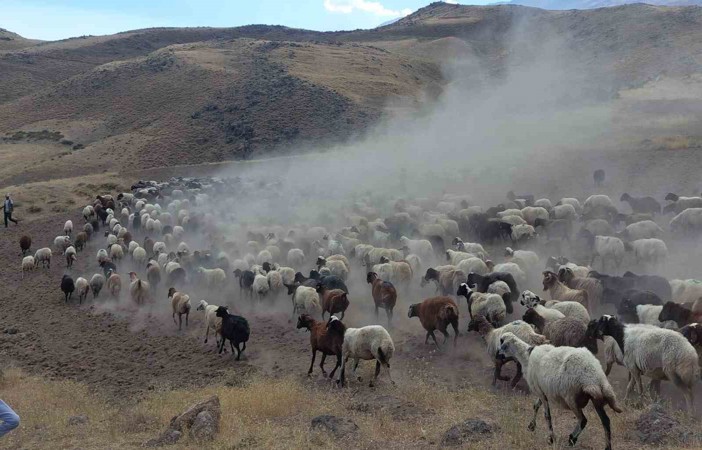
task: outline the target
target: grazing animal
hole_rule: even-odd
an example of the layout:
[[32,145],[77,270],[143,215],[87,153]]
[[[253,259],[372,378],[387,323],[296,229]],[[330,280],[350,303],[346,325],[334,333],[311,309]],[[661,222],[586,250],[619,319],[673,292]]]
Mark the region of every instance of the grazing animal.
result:
[[98,297],[102,289],[105,284],[106,280],[104,275],[97,273],[91,277],[89,284],[90,284],[90,289],[92,290],[94,299]]
[[394,286],[391,282],[381,280],[375,272],[367,272],[367,283],[371,285],[371,291],[375,306],[375,315],[377,320],[378,314],[378,309],[381,308],[385,309],[389,325],[391,324],[394,307],[397,301],[397,292]]
[[75,285],[74,281],[70,275],[65,274],[62,278],[61,283],[61,289],[65,296],[65,301],[67,304],[70,298],[71,298],[73,293],[75,289]]
[[182,315],[185,315],[186,321],[186,328],[188,325],[188,319],[191,308],[190,297],[186,294],[179,292],[174,287],[170,287],[168,293],[168,297],[171,301],[172,311],[172,317],[175,324],[175,315],[178,315],[179,332],[182,328]]
[[324,312],[329,313],[330,316],[340,312],[342,321],[346,310],[350,304],[347,295],[343,290],[337,289],[328,289],[323,286],[321,282],[319,282],[316,287],[316,291],[321,296],[322,318],[324,320]]
[[216,316],[216,312],[219,307],[220,306],[208,304],[205,300],[200,300],[199,304],[196,310],[205,312],[205,322],[206,330],[204,343],[208,343],[209,331],[211,327],[214,331],[217,348],[219,347],[219,340],[217,336],[221,334],[221,329],[222,319]]
[[22,256],[26,256],[27,254],[31,252],[31,247],[32,241],[31,237],[27,235],[23,235],[20,239],[20,241],[19,242]]
[[[250,328],[248,322],[244,317],[230,314],[226,307],[220,306],[216,311],[216,317],[222,318],[221,336],[222,338],[219,347],[219,353],[222,354],[226,340],[230,341],[231,350],[233,356],[235,348],[237,353],[236,360],[240,360],[241,355],[245,349],[250,336]],[[239,345],[243,343],[243,347],[240,349]]]
[[297,329],[306,328],[310,333],[310,342],[312,353],[312,358],[308,372],[308,375],[312,374],[316,355],[318,351],[322,353],[322,358],[320,364],[320,368],[324,376],[327,376],[324,366],[326,357],[332,355],[336,356],[336,364],[328,378],[333,378],[336,371],[341,365],[343,338],[343,334],[334,333],[330,333],[327,328],[327,323],[314,320],[312,317],[306,314],[298,316]]
[[459,314],[458,307],[454,300],[449,297],[435,297],[427,299],[420,303],[410,305],[408,315],[409,318],[418,317],[422,325],[427,332],[424,345],[428,344],[428,340],[431,335],[437,348],[440,348],[433,331],[437,330],[444,335],[443,345],[448,339],[447,329],[450,324],[454,330],[454,348],[459,334],[458,328]]

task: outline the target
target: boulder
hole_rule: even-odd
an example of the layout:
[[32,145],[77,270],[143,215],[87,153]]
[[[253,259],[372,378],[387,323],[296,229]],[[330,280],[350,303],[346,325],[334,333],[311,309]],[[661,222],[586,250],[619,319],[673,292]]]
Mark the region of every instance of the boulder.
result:
[[325,431],[337,438],[343,438],[357,432],[359,428],[356,423],[351,420],[351,419],[339,417],[331,415],[323,415],[312,418],[311,427],[313,431]]

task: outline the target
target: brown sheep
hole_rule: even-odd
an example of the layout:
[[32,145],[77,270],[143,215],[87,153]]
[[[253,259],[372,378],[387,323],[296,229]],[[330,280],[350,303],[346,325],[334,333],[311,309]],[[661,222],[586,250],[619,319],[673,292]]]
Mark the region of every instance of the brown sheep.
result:
[[375,272],[367,272],[367,283],[371,284],[372,290],[372,294],[375,305],[375,315],[377,320],[378,314],[378,309],[382,308],[386,310],[389,326],[392,319],[393,309],[397,300],[397,291],[392,283],[381,280]]
[[31,237],[27,235],[23,235],[20,239],[19,242],[22,256],[25,256],[31,252],[31,245],[32,241]]
[[552,300],[567,301],[574,301],[580,303],[587,309],[589,305],[589,300],[587,291],[583,290],[578,290],[569,288],[558,280],[558,276],[553,272],[549,271],[543,271],[543,287],[544,291],[548,291]]
[[74,245],[77,251],[81,251],[86,244],[89,239],[88,234],[84,231],[79,233],[76,236]]
[[128,247],[130,242],[134,239],[133,238],[130,232],[126,232],[122,237],[122,238],[124,245]]
[[129,272],[131,282],[130,287],[130,293],[133,301],[138,305],[142,305],[146,303],[150,298],[150,286],[147,282],[140,280],[135,272]]
[[437,330],[444,335],[443,345],[448,339],[447,329],[450,324],[454,330],[454,348],[459,334],[458,328],[459,312],[458,307],[454,300],[449,297],[434,297],[425,300],[420,303],[410,305],[408,314],[408,318],[419,317],[420,322],[427,332],[425,340],[425,345],[427,345],[430,335],[439,349],[439,345],[433,332]]
[[534,326],[536,332],[544,335],[550,342],[555,347],[567,346],[572,347],[585,347],[594,354],[597,354],[597,345],[596,338],[592,335],[587,335],[587,327],[581,320],[570,317],[565,317],[548,322],[533,308],[528,308],[522,319],[526,322]]
[[118,298],[120,294],[121,288],[121,277],[117,274],[110,270],[108,272],[107,287],[111,294],[114,298]]
[[168,298],[171,299],[172,311],[172,317],[175,324],[175,315],[178,314],[178,318],[179,332],[182,328],[182,315],[185,315],[186,319],[186,329],[188,326],[188,321],[190,309],[191,309],[190,298],[189,296],[183,293],[179,292],[173,287],[170,287],[168,293]]
[[334,374],[341,364],[343,338],[343,334],[333,333],[329,333],[325,322],[316,321],[310,316],[305,313],[298,317],[297,329],[306,328],[310,333],[310,341],[312,352],[312,360],[308,371],[308,375],[312,374],[317,351],[322,352],[322,358],[320,363],[320,367],[324,376],[328,376],[323,366],[327,355],[336,355],[337,359],[336,364],[328,378],[333,378]]
[[558,279],[568,287],[573,289],[586,291],[588,296],[588,304],[584,306],[592,313],[598,310],[602,301],[602,297],[604,290],[602,283],[600,280],[593,278],[576,277],[572,269],[563,267],[558,271]]
[[161,271],[160,267],[157,262],[149,262],[147,265],[147,278],[150,284],[156,289],[161,281]]
[[330,316],[340,312],[342,321],[346,310],[350,304],[346,293],[340,289],[328,289],[323,286],[322,283],[317,283],[316,290],[320,296],[322,307],[322,320],[326,311],[330,314]]

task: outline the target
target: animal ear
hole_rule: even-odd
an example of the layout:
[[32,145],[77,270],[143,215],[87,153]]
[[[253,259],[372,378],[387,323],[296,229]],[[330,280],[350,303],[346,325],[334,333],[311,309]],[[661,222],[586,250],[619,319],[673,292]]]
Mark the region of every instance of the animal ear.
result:
[[697,329],[695,327],[691,327],[689,330],[689,339],[690,343],[694,345],[698,343],[699,342],[699,338]]

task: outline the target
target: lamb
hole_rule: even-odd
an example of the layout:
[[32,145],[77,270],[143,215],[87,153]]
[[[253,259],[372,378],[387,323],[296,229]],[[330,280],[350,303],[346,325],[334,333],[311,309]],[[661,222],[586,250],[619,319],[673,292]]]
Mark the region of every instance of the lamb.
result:
[[92,291],[94,299],[98,297],[100,292],[105,284],[105,276],[96,272],[91,278],[89,283],[91,291]]
[[589,308],[589,299],[587,291],[574,289],[568,287],[558,280],[558,276],[553,272],[544,270],[542,283],[544,291],[548,291],[553,300],[578,302],[586,308]]
[[505,255],[508,259],[508,262],[512,262],[517,264],[522,270],[526,272],[530,270],[534,267],[539,264],[539,257],[536,253],[532,251],[522,250],[518,250],[514,251],[511,247],[505,247]]
[[205,300],[200,300],[199,304],[196,310],[205,312],[205,322],[206,330],[204,343],[208,343],[209,331],[211,327],[214,331],[216,342],[216,346],[219,347],[219,340],[217,336],[221,334],[222,319],[216,316],[216,312],[219,307],[220,306],[208,304]]
[[493,375],[492,386],[495,386],[497,380],[506,381],[510,381],[509,377],[502,377],[501,372],[502,367],[506,362],[515,361],[517,365],[517,372],[512,380],[511,387],[514,388],[522,377],[522,367],[519,362],[513,359],[497,360],[496,355],[500,347],[500,339],[502,335],[508,332],[513,333],[532,345],[541,345],[549,342],[543,335],[537,334],[531,326],[525,322],[521,320],[514,321],[496,329],[484,316],[478,315],[469,322],[468,331],[473,331],[478,332],[486,343],[488,356],[494,361],[495,369]]
[[547,307],[541,304],[541,298],[530,291],[526,290],[521,295],[520,303],[526,307],[535,309],[547,324],[551,322],[565,317],[564,313],[556,309]]
[[110,258],[111,260],[116,262],[122,260],[124,257],[124,252],[122,246],[118,244],[113,244],[110,248],[110,253],[109,251]]
[[658,392],[661,380],[666,379],[672,381],[683,394],[690,414],[694,413],[693,392],[694,385],[700,376],[700,369],[698,365],[698,356],[693,346],[679,332],[645,325],[624,325],[615,316],[605,315],[600,318],[594,331],[597,337],[610,336],[616,340],[624,356],[624,364],[630,374],[630,378],[627,388],[625,399],[630,395],[637,384],[639,393],[643,394],[641,375],[652,377],[651,390]]
[[467,277],[467,284],[474,287],[477,292],[485,293],[491,284],[497,281],[503,281],[508,285],[510,292],[509,301],[505,300],[506,313],[511,314],[513,311],[513,307],[512,303],[519,298],[519,292],[517,289],[517,285],[512,275],[508,273],[497,272],[493,272],[484,276],[474,273],[469,273]]
[[63,229],[66,236],[70,236],[73,232],[73,224],[71,220],[67,220],[65,223],[64,227]]
[[657,318],[659,322],[673,321],[680,327],[693,323],[702,322],[702,312],[692,310],[685,306],[668,300],[662,307]]
[[25,271],[26,272],[31,271],[35,268],[35,259],[33,256],[29,255],[24,257],[21,264],[22,277],[23,279]]
[[654,238],[649,239],[639,239],[632,242],[630,248],[633,250],[637,264],[643,263],[655,265],[663,263],[668,257],[668,250],[664,241]]
[[310,342],[312,353],[312,358],[308,372],[308,375],[312,374],[317,351],[322,352],[322,358],[320,364],[320,368],[324,376],[328,376],[323,366],[327,355],[335,355],[337,359],[335,367],[329,375],[329,378],[333,378],[336,371],[341,365],[343,339],[343,335],[331,332],[327,328],[327,323],[317,321],[307,314],[303,314],[298,317],[297,329],[306,328],[310,333]]
[[71,246],[71,241],[69,237],[67,236],[57,236],[54,240],[54,245],[57,251],[58,251],[62,254],[64,254],[65,250],[70,246]]
[[74,281],[70,275],[65,274],[62,278],[60,287],[63,292],[65,296],[65,301],[67,304],[75,289],[75,285]]
[[150,300],[150,287],[149,283],[144,281],[140,280],[135,272],[130,272],[129,274],[131,282],[130,287],[130,294],[132,299],[136,304],[140,306],[144,304]]
[[82,304],[82,301],[87,298],[88,294],[90,290],[90,285],[87,279],[82,277],[78,277],[75,282],[75,288],[78,293],[79,297],[79,304]]
[[111,270],[107,271],[107,288],[112,296],[112,297],[117,298],[119,297],[121,290],[121,277],[116,273]]
[[397,301],[397,292],[394,286],[391,282],[381,280],[377,274],[373,272],[368,272],[366,277],[367,283],[371,285],[371,290],[375,308],[375,315],[377,320],[378,314],[378,309],[381,308],[385,309],[389,326],[391,324],[394,307]]
[[351,357],[354,361],[353,368],[353,375],[355,375],[359,360],[376,360],[376,366],[375,375],[369,386],[373,387],[382,366],[386,367],[388,378],[392,381],[389,362],[393,355],[395,348],[393,341],[386,329],[378,325],[367,326],[360,328],[347,328],[336,316],[332,316],[327,324],[328,332],[334,336],[343,336],[342,351],[342,359],[340,376],[337,382],[342,388],[345,384],[345,370],[346,364]]
[[[222,338],[219,345],[219,353],[222,353],[226,340],[230,340],[230,345],[233,356],[235,347],[237,354],[236,361],[240,360],[241,355],[246,348],[246,342],[248,342],[250,335],[250,328],[247,320],[243,317],[230,314],[226,307],[220,306],[216,311],[216,317],[222,318],[221,336]],[[244,344],[240,350],[240,344]]]
[[26,256],[27,254],[31,252],[31,247],[32,241],[31,237],[27,235],[23,235],[20,239],[19,244],[20,244],[21,254],[22,256]]
[[52,255],[51,249],[47,247],[41,248],[36,251],[34,256],[35,264],[37,267],[40,262],[42,263],[42,267],[46,267],[50,268],[50,264]]
[[186,329],[188,325],[188,319],[191,307],[190,298],[187,294],[179,292],[174,287],[170,287],[168,293],[168,297],[171,301],[172,311],[172,317],[175,325],[175,315],[178,314],[179,326],[179,332],[182,328],[182,315],[185,315],[186,319]]
[[663,234],[663,230],[656,223],[651,220],[645,220],[630,224],[625,228],[621,234],[622,237],[628,240],[633,241],[640,239],[661,238]]
[[661,214],[661,206],[659,202],[652,197],[648,196],[644,197],[633,197],[628,194],[629,193],[625,193],[620,197],[620,201],[628,203],[631,208],[633,213],[645,214],[646,213],[657,214]]
[[597,344],[596,339],[592,336],[587,334],[587,327],[588,325],[577,319],[570,317],[566,317],[546,323],[543,317],[533,308],[528,308],[523,317],[524,321],[534,326],[535,330],[545,336],[553,346],[558,347],[564,346],[577,347],[586,347],[592,354],[597,354]]
[[297,248],[293,248],[288,251],[286,260],[289,265],[293,267],[298,267],[304,264],[305,260],[305,254],[301,249]]
[[581,230],[580,235],[586,239],[592,253],[590,264],[592,266],[597,256],[601,259],[602,267],[605,268],[607,260],[610,259],[615,263],[616,268],[619,268],[624,259],[625,253],[625,247],[623,242],[619,238],[608,236],[596,236],[586,230]]
[[226,280],[226,275],[223,269],[218,268],[214,269],[206,269],[203,267],[199,267],[197,271],[205,285],[210,289],[219,289],[224,287]]
[[408,318],[419,317],[420,322],[427,332],[424,345],[428,344],[428,340],[431,335],[437,348],[440,348],[433,331],[437,330],[444,335],[443,345],[448,339],[447,329],[450,324],[454,330],[454,348],[459,334],[458,327],[459,313],[458,307],[454,300],[449,297],[434,297],[425,300],[420,303],[410,305],[408,314]]
[[69,246],[64,253],[66,258],[67,264],[67,268],[71,268],[73,264],[77,259],[76,251],[74,247],[73,246]]
[[337,289],[326,289],[321,282],[316,285],[316,291],[321,298],[322,306],[322,319],[324,319],[324,313],[327,312],[331,316],[341,312],[341,317],[342,321],[349,304],[349,301],[347,295],[343,290]]
[[[468,305],[468,309],[471,319],[479,315],[483,316],[495,326],[499,326],[504,320],[506,316],[506,303],[501,296],[496,294],[480,293],[472,291],[465,282],[458,287],[456,295],[465,297]],[[505,299],[510,294],[505,294]]]
[[618,406],[615,394],[598,360],[587,349],[567,347],[555,347],[549,344],[532,347],[512,333],[506,333],[501,337],[498,358],[516,358],[526,371],[526,379],[531,392],[539,398],[534,405],[534,415],[528,427],[529,431],[534,431],[536,426],[536,415],[540,406],[544,405],[546,421],[549,429],[549,444],[553,444],[555,440],[550,410],[551,402],[560,407],[572,411],[578,419],[578,424],[569,437],[569,445],[574,446],[587,423],[582,409],[591,401],[604,427],[606,442],[606,449],[611,450],[611,437],[610,420],[604,408],[606,404],[616,412],[621,413],[622,409]]
[[320,303],[319,296],[315,288],[306,286],[295,286],[292,292],[292,298],[293,308],[292,315],[293,319],[297,315],[303,314],[314,315],[323,313]]
[[570,289],[585,291],[587,294],[587,304],[586,306],[588,311],[597,311],[601,304],[604,290],[603,284],[600,280],[593,278],[589,278],[585,276],[576,275],[574,271],[571,267],[561,266],[558,271],[558,280],[566,285]]

